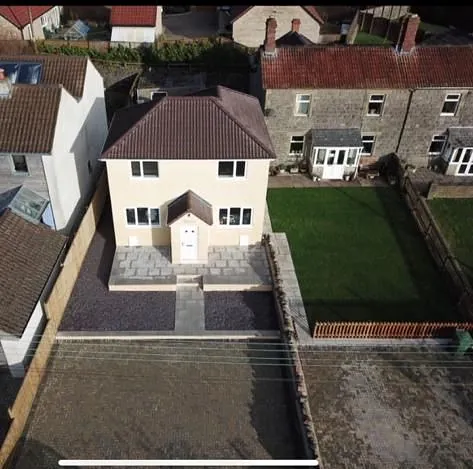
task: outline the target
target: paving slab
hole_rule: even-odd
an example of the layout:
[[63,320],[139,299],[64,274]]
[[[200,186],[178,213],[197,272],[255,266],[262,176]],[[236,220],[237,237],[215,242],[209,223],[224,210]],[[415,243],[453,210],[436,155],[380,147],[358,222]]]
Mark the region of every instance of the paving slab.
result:
[[195,285],[189,284],[178,284],[176,288],[175,333],[185,332],[197,332],[206,330],[205,329],[204,296],[203,290],[197,282]]

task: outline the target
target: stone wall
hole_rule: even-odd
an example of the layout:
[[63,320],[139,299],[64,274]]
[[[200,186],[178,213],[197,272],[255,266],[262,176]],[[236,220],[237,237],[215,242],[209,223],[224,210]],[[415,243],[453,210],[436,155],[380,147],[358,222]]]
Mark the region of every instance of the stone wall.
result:
[[473,198],[473,185],[446,185],[442,184],[432,183],[429,190],[427,195],[427,199],[440,198]]

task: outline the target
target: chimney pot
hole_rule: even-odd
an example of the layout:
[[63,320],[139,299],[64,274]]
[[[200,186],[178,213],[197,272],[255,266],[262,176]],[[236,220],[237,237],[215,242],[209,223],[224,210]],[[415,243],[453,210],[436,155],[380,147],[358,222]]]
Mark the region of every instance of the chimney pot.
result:
[[407,14],[401,26],[398,43],[398,48],[399,52],[404,53],[410,53],[414,48],[416,44],[416,37],[418,29],[420,22],[420,17],[416,14]]
[[275,18],[268,18],[266,22],[266,35],[264,43],[264,50],[265,54],[273,55],[276,51],[276,35],[277,23]]
[[296,32],[299,33],[299,30],[301,22],[300,19],[296,19],[296,18],[292,20],[292,29],[291,27],[292,32]]

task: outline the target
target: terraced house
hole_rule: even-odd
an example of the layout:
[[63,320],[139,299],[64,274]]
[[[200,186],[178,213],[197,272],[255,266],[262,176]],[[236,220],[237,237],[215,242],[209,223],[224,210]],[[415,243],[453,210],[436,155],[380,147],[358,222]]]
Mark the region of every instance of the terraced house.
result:
[[396,47],[368,46],[278,46],[275,39],[277,24],[274,18],[267,19],[266,39],[259,56],[259,84],[254,91],[261,99],[267,125],[277,156],[277,164],[287,164],[303,161],[307,162],[312,175],[326,179],[338,179],[355,176],[360,165],[368,166],[395,152],[405,162],[421,167],[437,166],[450,175],[464,176],[473,175],[473,46],[416,46],[415,37],[420,20],[417,15],[409,15],[405,18]]

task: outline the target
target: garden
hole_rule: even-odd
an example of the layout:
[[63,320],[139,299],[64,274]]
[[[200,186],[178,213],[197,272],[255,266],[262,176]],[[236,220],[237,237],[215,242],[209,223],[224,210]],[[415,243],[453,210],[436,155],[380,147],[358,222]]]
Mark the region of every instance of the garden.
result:
[[437,269],[412,217],[398,191],[391,187],[335,188],[269,189],[267,198],[273,231],[286,233],[307,315],[311,326],[317,321],[372,321],[389,322],[402,321],[417,322],[455,321],[459,319],[453,302],[446,290],[440,273]]

